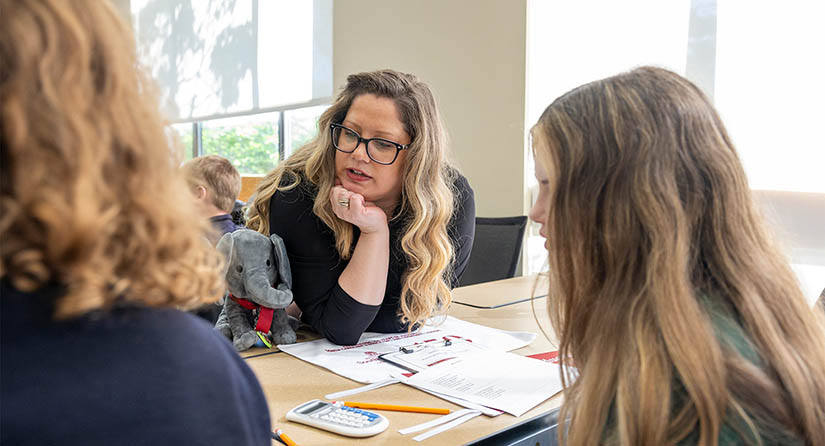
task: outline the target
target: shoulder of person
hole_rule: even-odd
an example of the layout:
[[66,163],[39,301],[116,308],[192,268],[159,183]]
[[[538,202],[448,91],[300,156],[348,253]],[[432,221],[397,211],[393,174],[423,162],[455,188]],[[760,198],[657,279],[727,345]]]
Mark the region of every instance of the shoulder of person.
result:
[[116,309],[101,317],[101,319],[111,319],[107,323],[138,337],[144,348],[156,349],[157,354],[169,356],[163,359],[195,363],[200,367],[213,367],[223,369],[227,363],[239,363],[239,358],[231,344],[206,321],[194,315],[172,308],[151,308],[138,306]]
[[449,167],[449,175],[452,182],[452,189],[455,199],[455,205],[457,210],[472,214],[473,219],[475,215],[474,192],[468,181],[458,170],[453,167]]
[[[316,185],[309,181],[303,173],[290,171],[283,174],[278,187],[286,189],[280,189],[273,194],[271,201],[281,204],[286,204],[313,203],[318,190]],[[296,181],[299,183],[295,186]]]
[[452,182],[452,188],[455,194],[463,196],[468,194],[471,195],[473,194],[473,190],[468,181],[466,177],[456,168],[451,166],[447,168],[447,179]]

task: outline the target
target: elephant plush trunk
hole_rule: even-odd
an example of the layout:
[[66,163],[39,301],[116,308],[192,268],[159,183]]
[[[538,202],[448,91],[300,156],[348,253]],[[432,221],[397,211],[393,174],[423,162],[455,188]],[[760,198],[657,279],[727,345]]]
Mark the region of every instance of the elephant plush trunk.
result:
[[248,274],[245,280],[245,286],[247,293],[247,298],[261,305],[271,308],[284,308],[290,304],[292,300],[292,294],[290,290],[273,288],[270,284],[265,271],[260,271],[260,273]]

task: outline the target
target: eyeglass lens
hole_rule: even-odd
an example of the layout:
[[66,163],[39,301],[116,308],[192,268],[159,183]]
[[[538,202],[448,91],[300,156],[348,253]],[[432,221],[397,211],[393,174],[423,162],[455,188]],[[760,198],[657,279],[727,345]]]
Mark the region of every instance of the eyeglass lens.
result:
[[[376,162],[384,164],[389,164],[393,162],[397,155],[398,149],[395,144],[385,140],[379,139],[370,139],[367,145],[367,152],[369,157]],[[333,141],[337,149],[346,152],[353,152],[359,144],[360,135],[349,129],[338,127],[333,127]]]

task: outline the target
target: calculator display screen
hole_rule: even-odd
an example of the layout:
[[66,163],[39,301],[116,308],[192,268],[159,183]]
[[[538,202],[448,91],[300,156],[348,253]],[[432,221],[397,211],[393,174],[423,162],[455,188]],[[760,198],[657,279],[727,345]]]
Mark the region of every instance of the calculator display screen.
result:
[[320,408],[324,407],[325,404],[321,402],[316,402],[316,403],[308,405],[295,412],[302,414],[307,414],[312,412]]

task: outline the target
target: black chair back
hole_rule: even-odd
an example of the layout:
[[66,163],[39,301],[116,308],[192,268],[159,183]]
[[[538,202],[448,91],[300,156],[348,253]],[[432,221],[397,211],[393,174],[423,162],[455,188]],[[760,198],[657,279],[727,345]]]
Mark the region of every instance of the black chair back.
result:
[[524,233],[527,221],[525,216],[494,218],[476,217],[476,222],[474,242],[468,265],[459,281],[459,285],[462,286],[514,277],[521,251]]

